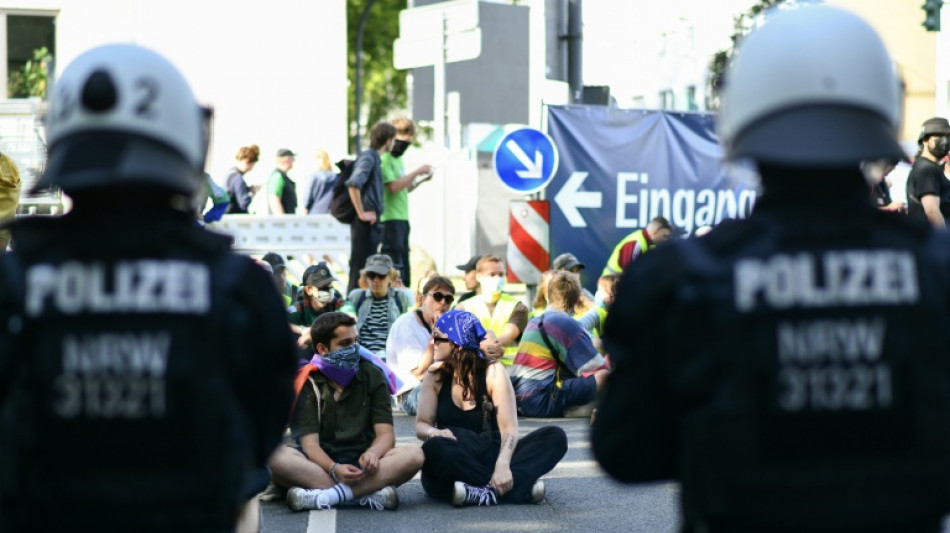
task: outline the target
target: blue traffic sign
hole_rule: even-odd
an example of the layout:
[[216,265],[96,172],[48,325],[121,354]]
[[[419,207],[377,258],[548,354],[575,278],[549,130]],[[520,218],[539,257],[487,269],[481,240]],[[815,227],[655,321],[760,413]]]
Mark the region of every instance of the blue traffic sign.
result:
[[493,160],[496,173],[504,184],[510,189],[519,193],[528,194],[536,192],[546,187],[555,175],[559,161],[558,151],[550,137],[543,132],[532,128],[522,128],[509,133],[502,138],[495,149]]

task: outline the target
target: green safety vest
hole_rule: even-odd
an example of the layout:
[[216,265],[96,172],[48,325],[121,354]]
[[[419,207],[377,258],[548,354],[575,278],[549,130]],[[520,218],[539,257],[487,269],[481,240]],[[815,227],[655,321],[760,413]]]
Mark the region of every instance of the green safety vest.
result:
[[[495,333],[496,337],[500,337],[511,317],[519,300],[506,293],[501,293],[501,297],[495,305],[494,313],[490,313],[484,300],[478,296],[465,300],[464,304],[465,308],[474,314],[485,328]],[[509,366],[513,363],[514,357],[518,351],[517,344],[505,346],[504,356],[500,360],[504,365]]]
[[619,263],[620,252],[625,245],[633,241],[639,242],[641,250],[645,252],[654,247],[648,243],[642,228],[629,234],[620,241],[614,249],[601,275],[616,274],[621,274],[623,270]]

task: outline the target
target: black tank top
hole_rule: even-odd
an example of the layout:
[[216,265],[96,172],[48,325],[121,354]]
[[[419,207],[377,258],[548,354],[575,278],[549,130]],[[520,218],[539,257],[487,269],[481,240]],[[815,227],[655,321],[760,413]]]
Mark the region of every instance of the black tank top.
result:
[[[452,386],[451,382],[444,383],[439,392],[436,417],[438,427],[442,428],[449,427],[457,427],[467,429],[480,434],[483,430],[483,396],[487,395],[486,372],[484,371],[476,376],[476,406],[468,410],[461,409],[454,402],[452,396]],[[498,433],[498,426],[494,409],[489,418],[489,423],[492,433]]]

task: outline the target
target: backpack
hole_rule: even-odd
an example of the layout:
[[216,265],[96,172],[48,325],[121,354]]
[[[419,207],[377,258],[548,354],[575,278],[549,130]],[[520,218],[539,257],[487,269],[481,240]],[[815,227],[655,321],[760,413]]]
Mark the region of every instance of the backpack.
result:
[[348,188],[345,183],[352,174],[355,164],[355,160],[341,160],[336,164],[340,170],[332,190],[329,211],[332,216],[341,223],[346,224],[350,224],[357,219],[357,214],[350,197]]

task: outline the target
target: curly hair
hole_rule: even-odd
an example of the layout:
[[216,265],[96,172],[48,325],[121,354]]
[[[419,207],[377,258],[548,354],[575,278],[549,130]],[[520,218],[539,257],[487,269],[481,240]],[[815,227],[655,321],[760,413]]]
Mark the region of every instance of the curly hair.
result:
[[236,160],[240,161],[246,159],[251,163],[255,163],[259,160],[260,150],[257,145],[252,145],[246,146],[240,148],[236,156]]
[[443,385],[458,382],[462,388],[462,401],[470,401],[475,400],[478,390],[477,376],[483,373],[492,362],[482,357],[477,351],[463,348],[453,343],[454,348],[450,357],[443,361],[442,366],[434,371],[437,375],[438,379]]

